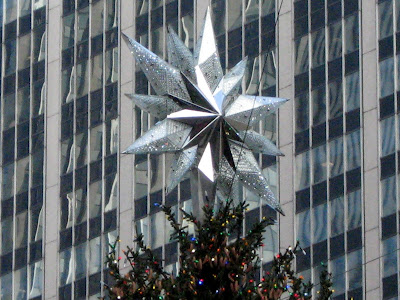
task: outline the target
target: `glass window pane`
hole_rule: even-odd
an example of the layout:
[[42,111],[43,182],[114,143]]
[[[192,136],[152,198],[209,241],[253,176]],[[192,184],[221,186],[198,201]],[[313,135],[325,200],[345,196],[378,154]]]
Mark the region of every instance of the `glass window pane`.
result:
[[343,138],[341,137],[336,139],[329,142],[330,152],[330,161],[329,165],[330,169],[330,177],[334,177],[335,176],[343,173],[344,167],[344,160],[343,151],[344,153],[343,144]]
[[28,86],[24,88],[23,88],[18,91],[17,115],[17,119],[20,124],[23,121],[28,120],[30,115],[30,87]]
[[[182,29],[181,33],[182,37],[181,37],[185,44],[189,49],[193,48],[194,44],[194,19],[192,15],[187,15],[181,19]],[[215,32],[217,35],[217,28],[221,27],[222,25],[222,31],[224,28],[224,22],[218,22],[218,24],[214,22]],[[222,13],[222,15],[218,13],[217,16],[219,20],[224,20],[224,16]],[[219,3],[222,2],[221,0]]]
[[333,237],[338,235],[344,233],[344,199],[343,197],[339,197],[335,199],[334,199],[330,202],[331,204],[331,236]]
[[[259,87],[259,59],[257,56],[255,59],[251,59],[248,61],[246,70],[245,79],[246,94],[251,95],[256,95]],[[268,77],[268,73],[264,73],[264,76]],[[265,79],[268,80],[272,81],[270,77]]]
[[117,26],[118,22],[118,13],[117,15],[118,9],[118,0],[106,0],[106,8],[107,14],[106,25],[106,29],[109,29]]
[[40,261],[30,266],[30,284],[29,299],[42,295],[43,287],[43,265],[42,261]]
[[[41,209],[36,209],[31,211],[31,229],[30,227],[31,233],[31,238],[30,236],[31,241],[37,241],[42,239],[43,235],[43,208],[39,208]],[[68,226],[72,226],[72,221],[71,219],[71,224]]]
[[317,147],[312,150],[313,154],[313,166],[314,184],[323,181],[327,176],[327,170],[326,145],[322,145],[322,146]]
[[30,66],[31,48],[31,34],[27,34],[23,36],[22,35],[19,39],[18,54],[18,68],[19,70],[24,69]]
[[295,98],[295,102],[296,110],[295,112],[296,116],[296,132],[299,132],[308,129],[309,125],[309,116],[310,112],[309,111],[310,107],[309,100],[309,94],[307,93]]
[[153,30],[151,34],[152,36],[152,50],[153,52],[161,57],[162,57],[163,53],[164,38],[163,35],[163,27],[160,27],[155,30]]
[[15,126],[15,95],[14,93],[3,97],[4,104],[3,105],[3,130],[5,130]]
[[329,44],[328,42],[329,48],[329,61],[333,60],[341,56],[342,54],[342,26],[341,22],[337,22],[329,26]]
[[346,18],[345,21],[345,26],[346,30],[345,31],[345,35],[346,53],[349,53],[354,51],[358,49],[359,47],[359,30],[358,17],[358,13],[356,14]]
[[44,106],[46,94],[45,92],[46,86],[45,82],[44,81],[42,82],[38,82],[34,84],[33,88],[33,92],[32,111],[32,115],[35,116],[40,115],[44,113]]
[[297,214],[297,238],[299,241],[302,248],[306,248],[310,246],[311,245],[310,214],[310,210],[307,210]]
[[104,2],[105,1],[101,0],[92,4],[91,26],[91,36],[94,37],[98,35],[103,33],[103,26],[104,6]]
[[5,76],[9,75],[16,72],[16,40],[10,40],[5,42],[4,64],[4,68]]
[[107,176],[106,180],[105,209],[104,207],[105,212],[110,211],[116,208],[117,207],[118,195],[118,175],[116,174],[112,174],[108,176]]
[[390,1],[385,1],[379,4],[379,39],[382,39],[389,36],[393,34],[393,4],[392,0],[388,0]]
[[8,23],[16,19],[17,17],[17,1],[13,0],[5,0],[5,23]]
[[383,277],[387,277],[397,273],[397,255],[398,251],[397,246],[397,235],[382,241],[383,249]]
[[74,66],[73,68],[64,70],[62,72],[62,86],[61,84],[62,97],[63,103],[67,103],[72,101],[74,99],[75,95],[75,84],[74,80],[75,68]]
[[60,286],[63,286],[72,282],[73,273],[72,264],[73,257],[72,256],[72,249],[66,249],[66,250],[60,253],[60,259],[59,263],[60,269]]
[[327,218],[327,203],[324,204],[316,206],[318,207],[313,208],[314,229],[313,234],[313,244],[321,242],[327,239],[327,233],[328,235],[327,229],[328,223],[326,222]]
[[26,299],[27,295],[27,267],[22,268],[22,269],[15,271],[15,275],[14,277],[15,281],[14,290],[15,299]]
[[78,279],[82,278],[86,276],[87,253],[86,252],[87,244],[86,242],[84,243],[79,245],[75,247],[75,253],[76,251],[75,259],[76,257],[75,274],[75,280]]
[[392,153],[395,151],[395,117],[393,116],[380,121],[380,125],[381,123],[381,155],[382,157]]
[[119,121],[118,119],[114,119],[109,122],[106,123],[106,155],[114,154],[118,151],[119,135]]
[[31,13],[31,5],[32,1],[30,0],[19,0],[19,3],[20,17],[28,14]]
[[333,287],[331,288],[335,290],[335,294],[339,295],[345,292],[346,282],[346,276],[344,276],[345,264],[345,257],[343,256],[338,258],[331,261],[331,270],[333,278],[332,279]]
[[[262,83],[262,90],[265,90],[270,88],[276,85],[276,68],[275,53],[276,52],[272,51],[271,52],[262,54],[261,57],[262,67],[264,72],[262,78],[261,77]],[[255,87],[259,88],[259,83],[254,83]],[[258,74],[257,72],[257,77],[254,77],[258,79]],[[256,94],[256,91],[252,92]],[[266,63],[265,59],[267,59]]]
[[80,189],[75,192],[75,224],[79,224],[87,220],[87,194],[85,190]]
[[363,277],[362,274],[362,258],[363,256],[362,249],[355,251],[348,254],[347,262],[348,264],[348,288],[349,290],[353,290],[362,286]]
[[274,257],[279,250],[278,233],[278,226],[276,225],[272,225],[267,227],[265,232],[263,235],[263,240],[265,243],[262,249],[263,251],[263,260],[266,261],[272,261]]
[[159,247],[163,245],[164,243],[164,232],[163,228],[165,227],[165,217],[163,212],[159,212],[159,213],[154,214],[150,217],[151,221],[151,247],[154,249]]
[[45,59],[46,53],[46,31],[43,31],[38,30],[34,31],[34,40],[33,57],[33,62],[37,62]]
[[227,11],[225,7],[225,0],[221,0],[223,1],[214,1],[212,4],[212,8],[213,12],[212,16],[214,27],[215,35],[218,36],[224,33],[225,33],[225,20],[226,16],[225,16]]
[[105,53],[105,76],[106,84],[112,83],[117,81],[118,79],[118,48],[113,48]]
[[[137,221],[135,227],[137,231],[136,234],[137,235],[143,234],[143,240],[146,245],[150,244],[149,243],[148,225],[148,218],[146,217],[142,219]],[[153,246],[152,248],[154,248]]]
[[88,160],[87,155],[87,143],[88,141],[87,136],[87,132],[76,135],[76,140],[75,154],[76,158],[76,168],[86,165]]
[[332,119],[341,116],[343,112],[343,87],[341,79],[340,81],[334,81],[329,83],[329,91],[330,107],[329,118]]
[[12,284],[9,283],[12,282],[12,273],[8,273],[10,274],[3,275],[1,278],[1,293],[2,299],[7,300],[12,300]]
[[360,107],[360,83],[359,72],[355,72],[350,75],[346,76],[345,81],[346,79],[346,110],[347,112],[351,111]]
[[102,181],[98,181],[93,183],[89,186],[90,192],[89,210],[90,218],[96,218],[94,217],[100,216],[101,212],[102,194]]
[[88,94],[89,76],[89,69],[87,61],[85,61],[77,65],[76,70],[77,70],[76,74],[77,88],[77,97],[80,97],[85,95]]
[[63,49],[71,48],[74,44],[74,35],[75,31],[74,27],[75,23],[75,14],[73,13],[63,18]]
[[16,194],[19,194],[27,191],[28,190],[29,182],[29,157],[25,157],[27,158],[22,159],[17,162],[16,177]]
[[295,75],[303,73],[307,71],[308,71],[309,62],[308,47],[308,36],[306,35],[299,39],[299,40],[295,41]]
[[307,151],[296,156],[296,184],[295,188],[297,192],[297,190],[301,190],[310,185],[310,170],[311,172],[310,163],[310,151]]
[[380,96],[381,98],[385,97],[394,93],[394,68],[393,57],[381,61],[379,64],[380,74]]
[[89,264],[89,275],[94,274],[101,271],[102,263],[103,260],[101,248],[101,239],[102,238],[98,237],[89,242],[90,251],[89,255],[90,259]]
[[77,32],[77,43],[79,43],[87,40],[89,35],[89,7],[86,7],[78,12]]
[[382,217],[384,217],[393,214],[396,210],[396,185],[395,176],[391,176],[391,177],[381,180],[381,184],[382,204]]
[[325,122],[326,120],[326,103],[325,86],[320,88],[312,91],[312,98],[313,108],[312,106],[313,112],[313,124],[314,126]]
[[245,3],[245,12],[246,22],[250,22],[253,20],[258,19],[259,15],[259,13],[258,0],[246,0]]
[[361,216],[361,190],[357,190],[348,194],[348,230],[354,229],[361,226],[362,217]]
[[13,196],[14,184],[14,164],[8,164],[8,165],[2,167],[2,196],[2,200],[8,199]]
[[347,150],[347,169],[350,170],[354,169],[360,166],[361,164],[361,153],[360,134],[360,130],[357,130],[346,136]]
[[8,253],[12,251],[13,247],[13,218],[11,217],[6,219],[2,220],[1,225],[1,252],[3,255]]
[[325,28],[324,28],[312,33],[311,40],[312,38],[312,53],[313,51],[312,58],[312,67],[316,67],[321,65],[325,63]]
[[103,55],[101,54],[96,56],[91,59],[91,91],[94,91],[99,89],[102,88],[103,78]]
[[17,215],[16,214],[15,229],[15,248],[18,249],[18,248],[23,247],[27,245],[28,235],[28,212],[26,211]]

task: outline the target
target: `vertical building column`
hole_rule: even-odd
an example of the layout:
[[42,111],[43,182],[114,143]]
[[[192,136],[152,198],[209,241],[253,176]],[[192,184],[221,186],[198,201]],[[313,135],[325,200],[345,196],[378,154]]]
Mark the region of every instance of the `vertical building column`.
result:
[[[130,94],[134,92],[134,69],[135,63],[131,54],[124,40],[120,38],[120,104],[120,152],[124,151],[134,140],[134,128],[135,124],[134,107],[133,102],[124,94]],[[119,227],[121,243],[121,249],[125,249],[127,245],[131,246],[135,234],[133,229],[134,205],[134,182],[133,178],[134,170],[134,155],[128,154],[127,155],[121,154],[120,161],[119,179],[120,183],[119,205],[119,218],[120,222]],[[120,4],[120,28],[121,32],[131,37],[135,36],[134,24],[135,8],[135,1],[127,0],[122,0]]]
[[61,34],[62,0],[50,0],[48,4],[47,43],[47,75],[46,84],[45,147],[45,214],[44,225],[45,229],[44,248],[44,278],[43,299],[57,299],[58,275],[58,234],[60,209],[59,202],[60,180],[59,168],[61,151],[60,144],[60,125],[61,115],[60,90],[61,86],[60,77],[60,70],[61,66],[60,57]]
[[376,5],[375,1],[362,1],[361,27],[362,55],[362,68],[363,72],[362,81],[363,147],[363,164],[364,172],[363,177],[364,223],[365,270],[365,295],[366,299],[376,299],[381,298],[379,274],[380,266],[380,232],[379,225],[380,215],[379,186],[379,137],[378,133],[379,129],[379,123],[377,85],[377,60],[376,33]]
[[[278,139],[279,149],[283,152],[285,156],[279,158],[279,198],[281,206],[286,216],[279,218],[279,238],[281,251],[294,243],[294,235],[295,217],[294,212],[295,205],[294,198],[294,140],[293,142],[294,115],[293,56],[293,50],[292,43],[293,39],[292,20],[293,19],[292,12],[292,1],[283,1],[281,10],[279,16],[279,21],[277,25],[277,73],[278,97],[291,99],[279,108],[278,113]],[[282,1],[278,1],[277,7],[278,11]]]

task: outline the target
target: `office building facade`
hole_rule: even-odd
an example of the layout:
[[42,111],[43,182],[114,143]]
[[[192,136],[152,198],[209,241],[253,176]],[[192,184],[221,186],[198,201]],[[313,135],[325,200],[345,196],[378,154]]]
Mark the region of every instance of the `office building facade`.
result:
[[286,156],[278,158],[258,155],[261,168],[287,216],[280,216],[254,195],[244,191],[242,197],[249,203],[244,230],[266,215],[277,219],[277,224],[268,228],[260,255],[266,269],[274,254],[299,240],[306,253],[296,257],[296,268],[305,278],[317,283],[321,262],[327,263],[334,276],[334,299],[397,299],[399,292],[399,152],[400,148],[398,111],[399,97],[400,2],[396,0],[376,1],[338,0],[1,0],[1,123],[0,294],[2,299],[96,299],[104,294],[102,287],[109,279],[103,262],[110,243],[120,236],[122,247],[132,244],[135,233],[143,233],[147,242],[163,260],[167,271],[178,269],[177,244],[169,239],[171,228],[156,203],[168,204],[179,214],[179,207],[189,211],[193,206],[190,177],[186,178],[169,194],[165,195],[166,175],[172,158],[168,155],[153,156],[120,154],[134,141],[158,121],[134,106],[125,93],[154,94],[143,73],[136,65],[129,50],[120,37],[122,32],[132,37],[161,57],[167,59],[167,25],[171,25],[188,47],[194,48],[208,5],[211,9],[222,68],[227,71],[247,55],[248,63],[241,90],[247,94],[284,97],[290,99],[277,113],[262,120],[255,129],[275,142]]

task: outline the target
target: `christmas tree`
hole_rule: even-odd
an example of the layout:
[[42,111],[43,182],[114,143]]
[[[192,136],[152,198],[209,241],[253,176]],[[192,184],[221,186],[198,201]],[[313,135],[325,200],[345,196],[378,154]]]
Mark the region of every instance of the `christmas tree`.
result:
[[[118,240],[110,245],[111,249],[106,262],[114,282],[106,287],[111,299],[261,299],[265,300],[280,299],[312,299],[313,284],[305,281],[303,277],[294,272],[292,265],[296,255],[304,255],[299,243],[274,257],[271,267],[260,279],[256,278],[261,262],[257,251],[263,244],[262,235],[266,227],[274,223],[273,219],[263,218],[260,222],[256,222],[246,235],[242,236],[242,228],[245,210],[247,206],[244,202],[234,205],[232,201],[223,202],[217,210],[207,205],[203,208],[204,217],[201,222],[192,214],[183,211],[183,219],[193,224],[195,228],[195,235],[190,235],[187,227],[179,223],[170,207],[161,206],[173,229],[171,240],[179,241],[179,269],[178,274],[167,273],[163,268],[162,263],[146,245],[143,240],[143,235],[139,235],[135,240],[136,247],[123,251],[125,257],[118,257],[117,252]],[[324,268],[320,275],[320,282],[317,300],[329,299],[332,293],[331,284],[331,274]],[[120,270],[120,264],[121,260],[130,265],[129,271],[124,275]]]

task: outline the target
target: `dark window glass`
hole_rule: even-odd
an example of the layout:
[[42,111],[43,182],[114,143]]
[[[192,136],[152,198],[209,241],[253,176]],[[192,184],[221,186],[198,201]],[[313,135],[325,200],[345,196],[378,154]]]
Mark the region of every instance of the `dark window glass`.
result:
[[328,6],[328,23],[332,23],[341,19],[341,2],[339,1],[335,3],[332,3],[334,4]]
[[229,50],[228,55],[228,67],[229,69],[234,67],[242,58],[242,44],[238,44],[240,45]]
[[393,214],[388,216],[387,216],[381,219],[382,227],[382,239],[385,239],[394,235],[396,235],[397,231],[396,218],[396,213]]
[[118,28],[116,27],[106,32],[106,49],[114,48],[114,47],[118,46]]
[[165,265],[169,265],[169,264],[177,262],[178,256],[177,258],[178,249],[178,245],[175,241],[174,243],[170,243],[165,246]]
[[340,116],[329,121],[329,139],[331,140],[335,138],[343,135],[343,118],[344,117]]
[[308,31],[308,17],[307,16],[300,18],[296,20],[295,21],[295,25],[294,23],[295,29],[294,27],[295,33],[295,38],[299,37],[307,33]]
[[294,3],[294,17],[295,19],[299,19],[300,18],[308,15],[308,1],[306,0],[301,0]]
[[361,227],[354,229],[347,232],[347,251],[350,252],[354,250],[359,249],[362,247],[362,234]]
[[117,155],[115,154],[106,158],[105,167],[105,175],[110,175],[108,174],[116,173],[117,171]]
[[379,41],[379,60],[382,60],[388,57],[394,56],[393,55],[393,36],[389,36],[389,37],[383,39]]
[[318,206],[318,205],[326,202],[327,200],[327,182],[326,181],[313,185],[312,189],[313,197],[313,207]]
[[264,205],[262,208],[262,217],[270,218],[274,220],[277,220],[277,212],[269,206],[268,205]]
[[102,160],[100,160],[95,162],[94,162],[90,164],[90,182],[93,182],[98,180],[101,179],[102,173]]
[[275,46],[275,31],[270,31],[270,32],[261,36],[261,51],[262,53],[271,51]]
[[9,198],[9,199],[2,201],[1,206],[1,217],[4,221],[5,218],[13,216],[14,208],[14,198]]
[[341,295],[336,296],[331,299],[335,300],[346,300],[346,295],[345,294],[341,294]]
[[89,276],[89,295],[93,295],[101,292],[101,272],[98,273]]
[[163,8],[162,6],[152,10],[151,15],[151,29],[154,30],[158,28],[163,26]]
[[327,262],[328,258],[327,249],[327,242],[326,240],[314,245],[313,246],[313,265],[316,266],[321,264]]
[[309,130],[306,130],[298,133],[296,133],[295,138],[296,152],[297,154],[302,152],[305,150],[309,149],[310,145],[309,136]]
[[300,74],[295,76],[295,92],[296,96],[308,90],[309,84],[309,76],[308,72],[304,72],[306,73]]
[[85,241],[86,241],[87,237],[87,222],[84,222],[76,226],[75,226],[74,230],[75,234],[74,240],[75,238],[75,245],[79,244]]
[[30,244],[30,263],[35,262],[41,259],[42,257],[42,240],[38,240],[40,241],[36,241]]
[[85,299],[86,293],[86,278],[82,278],[74,282],[74,289],[75,299]]
[[26,211],[28,208],[28,197],[29,193],[28,192],[24,192],[19,194],[16,196],[16,214],[20,213],[21,212]]
[[329,193],[330,195],[330,199],[332,200],[343,195],[344,195],[344,175],[342,174],[340,175],[339,175],[330,179],[329,181],[330,187]]
[[297,272],[300,272],[309,269],[311,265],[310,254],[310,248],[305,248],[307,249],[304,249],[306,254],[304,256],[303,253],[302,253],[296,256],[296,268]]
[[92,219],[90,219],[90,226],[89,235],[90,239],[92,239],[96,237],[100,236],[101,232],[101,218],[100,216]]
[[26,266],[27,264],[27,247],[23,247],[25,248],[20,248],[16,250],[15,251],[15,257],[17,258],[15,262],[15,269],[17,270],[22,268]]
[[344,14],[345,16],[349,15],[358,10],[358,0],[344,0]]
[[363,300],[363,290],[362,288],[358,288],[354,290],[348,292],[348,299],[357,300]]
[[181,201],[185,201],[186,200],[191,199],[191,189],[190,180],[185,180],[180,183],[180,189]]
[[135,200],[135,218],[136,220],[142,218],[147,215],[147,197],[145,197]]
[[181,0],[181,13],[182,17],[188,15],[193,15],[194,7],[194,1],[192,0]]
[[140,36],[147,33],[148,27],[148,14],[144,14],[137,17],[136,18],[136,35],[139,36]]
[[340,57],[328,63],[328,77],[329,81],[331,81],[337,79],[341,79],[342,75],[342,58]]
[[260,209],[258,208],[254,209],[253,209],[247,212],[245,218],[245,225],[246,231],[250,231],[255,223],[259,220]]
[[345,59],[345,73],[346,75],[359,70],[359,51],[357,50],[349,54],[346,54]]
[[22,35],[26,33],[30,32],[31,28],[31,13],[20,18],[19,29],[20,35]]
[[89,55],[89,44],[88,40],[77,45],[77,63],[79,63],[83,61],[88,59]]
[[395,111],[394,98],[394,94],[393,94],[391,95],[390,95],[381,99],[380,100],[380,118],[382,119],[389,116],[394,115]]
[[71,172],[62,176],[61,177],[61,186],[60,190],[61,194],[64,194],[69,192],[72,191],[73,179],[73,173]]
[[150,194],[150,214],[154,214],[161,211],[160,205],[162,202],[162,191],[160,190]]
[[40,207],[42,206],[43,202],[43,186],[40,185],[31,189],[31,209],[32,209],[37,206]]
[[64,16],[65,16],[70,13],[75,9],[75,0],[63,0],[63,12]]
[[333,259],[342,255],[344,255],[345,251],[344,238],[344,234],[340,234],[342,235],[339,235],[330,239],[330,259]]
[[59,299],[62,300],[68,300],[72,299],[72,288],[71,284],[69,284],[65,286],[59,288]]
[[395,274],[393,275],[382,279],[383,287],[383,298],[386,299],[393,297],[396,297],[398,293],[398,278],[397,274]]
[[325,83],[325,65],[321,65],[321,66],[314,68],[311,70],[312,82],[312,89],[314,89],[321,85]]
[[29,145],[30,143],[29,138],[27,138],[21,141],[18,141],[17,146],[17,159],[20,159],[29,155]]
[[18,87],[21,88],[30,84],[30,67],[27,68],[18,72]]
[[348,133],[355,130],[360,128],[360,111],[358,108],[347,113],[346,114],[346,133]]
[[312,130],[312,146],[315,147],[322,144],[326,142],[326,123],[324,123],[313,127]]
[[[318,11],[316,11],[311,13],[311,30],[315,30],[325,25],[325,11],[326,10],[322,9]],[[314,1],[311,3],[319,3],[323,5],[325,3],[322,1]]]
[[5,25],[5,40],[14,39],[17,35],[17,20],[13,20],[15,21],[9,23]]
[[[274,28],[275,28],[275,14],[273,13],[262,17],[261,20],[261,28],[265,29],[269,29],[270,30]],[[269,34],[268,32],[267,34]]]
[[3,149],[3,164],[5,164],[14,160],[14,152],[15,132],[15,127],[13,127],[3,132],[3,145],[2,143]]
[[46,8],[45,6],[41,8],[34,11],[34,17],[33,26],[36,27],[45,24],[46,20]]
[[12,270],[13,256],[13,252],[6,254],[2,256],[1,256],[0,260],[1,264],[1,275],[3,275],[10,272]]
[[72,243],[72,229],[71,227],[66,229],[65,230],[60,232],[60,251],[61,251],[67,248],[71,247]]
[[35,82],[37,81],[45,78],[45,60],[41,60],[43,61],[38,62],[33,65],[33,81]]
[[355,190],[359,189],[361,186],[361,168],[356,168],[356,169],[349,171],[346,173],[347,185],[347,191],[348,193]]
[[3,78],[5,79],[2,80],[4,81],[4,87],[3,85],[4,94],[9,94],[15,92],[16,82],[15,84],[16,78],[15,73]]
[[396,171],[395,154],[394,152],[393,154],[391,154],[381,158],[381,179],[383,179],[391,176],[395,174]]
[[108,232],[113,230],[116,229],[117,215],[115,210],[108,212],[104,215],[104,232]]
[[262,155],[262,169],[264,169],[273,165],[276,164],[276,157],[268,155]]
[[63,50],[62,57],[62,67],[63,69],[71,67],[74,63],[74,47]]
[[89,0],[77,0],[78,4],[77,5],[78,9],[84,8],[85,7],[89,5]]
[[100,53],[102,53],[103,49],[103,36],[101,33],[100,35],[93,37],[91,41],[91,57],[93,57]]
[[166,22],[169,24],[176,20],[178,15],[178,1],[176,0],[170,3],[166,4]]

